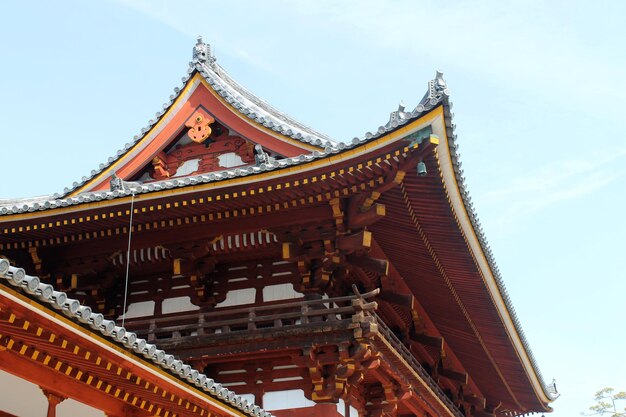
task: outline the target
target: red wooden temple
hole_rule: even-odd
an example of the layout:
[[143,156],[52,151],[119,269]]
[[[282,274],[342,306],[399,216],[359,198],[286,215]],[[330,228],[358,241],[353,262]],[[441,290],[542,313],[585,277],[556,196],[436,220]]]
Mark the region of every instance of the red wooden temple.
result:
[[451,116],[448,89],[440,73],[429,83],[426,95],[412,111],[400,106],[386,124],[348,143],[334,141],[273,108],[234,81],[216,62],[208,45],[199,39],[182,85],[140,135],[95,170],[59,195],[0,202],[0,277],[0,369],[40,385],[53,398],[71,397],[112,415],[263,415],[265,408],[278,417],[321,416],[516,416],[549,411],[556,392],[544,383],[513,310],[464,185]]

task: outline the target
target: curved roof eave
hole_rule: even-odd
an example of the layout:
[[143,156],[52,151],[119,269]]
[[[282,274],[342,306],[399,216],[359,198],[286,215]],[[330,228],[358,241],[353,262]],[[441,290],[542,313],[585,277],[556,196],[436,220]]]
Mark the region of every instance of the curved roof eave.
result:
[[[494,285],[490,289],[494,298],[502,300],[502,318],[511,326],[513,343],[527,372],[539,399],[546,404],[557,398],[556,392],[545,384],[518,319],[466,187],[459,157],[451,110],[450,94],[441,72],[437,72],[436,77],[429,82],[427,92],[413,111],[406,111],[403,105],[390,114],[388,122],[360,138],[356,136],[350,143],[336,142],[322,136],[312,142],[307,138],[308,143],[323,148],[318,151],[254,166],[249,166],[189,177],[146,184],[133,185],[116,190],[85,193],[67,197],[74,190],[82,185],[75,182],[72,190],[66,189],[63,195],[56,194],[47,199],[35,199],[11,200],[3,204],[0,200],[0,216],[32,212],[77,205],[95,201],[108,200],[157,191],[220,181],[238,177],[251,176],[268,171],[278,170],[304,164],[361,146],[387,135],[420,118],[439,106],[443,107],[445,128],[450,158],[450,172],[456,188],[459,205],[456,209],[464,214],[460,219],[465,219],[469,237],[475,236],[476,252],[485,260],[482,270]],[[312,135],[317,133],[304,126],[260,100],[231,79],[216,63],[210,52],[210,46],[205,44],[199,39],[194,49],[194,59],[190,64],[188,75],[182,79],[184,85],[197,70],[227,102],[251,120],[271,128],[269,115],[285,123],[290,122],[302,132]],[[142,129],[142,136],[135,136],[135,142],[140,140],[169,108],[182,90],[177,88],[162,112],[157,113],[157,120],[151,120],[147,128]],[[128,143],[116,158],[109,158],[108,165],[100,164],[100,172],[131,148],[135,143]],[[295,139],[301,140],[294,130],[282,132],[282,128],[277,128],[280,134],[289,133]],[[255,106],[245,113],[241,108],[250,108],[242,103],[246,101]],[[90,179],[83,177],[83,184]],[[98,173],[92,171],[92,177]]]
[[174,88],[174,92],[155,115],[154,119],[149,120],[147,125],[136,135],[104,163],[102,163],[87,176],[83,176],[80,181],[75,181],[71,187],[65,187],[62,193],[54,194],[54,198],[66,197],[77,191],[128,153],[137,143],[143,139],[170,109],[193,76],[195,72],[200,73],[211,87],[218,94],[239,113],[252,122],[258,124],[290,139],[315,147],[323,149],[329,146],[337,146],[338,142],[325,135],[314,130],[275,108],[246,89],[230,77],[226,71],[216,63],[215,59],[211,54],[210,46],[202,42],[200,36],[193,50],[193,58],[188,67],[187,73],[182,79],[182,86]]
[[[505,326],[510,333],[513,344],[527,373],[539,400],[545,405],[547,412],[550,408],[546,405],[559,397],[553,384],[547,385],[544,380],[520,323],[489,244],[486,238],[467,188],[456,141],[455,126],[452,121],[453,115],[451,111],[452,104],[449,98],[449,93],[439,71],[435,80],[431,81],[430,88],[435,88],[441,92],[441,96],[437,98],[438,103],[443,104],[444,121],[450,165],[442,164],[442,172],[445,182],[447,174],[451,176],[448,180],[452,180],[455,186],[447,189],[457,190],[458,194],[450,196],[453,201],[457,196],[457,206],[451,201],[454,210],[458,212],[458,218],[464,233],[468,239],[470,247],[478,256],[478,265],[487,280],[486,284],[494,299],[494,303],[499,310]],[[440,78],[440,86],[432,83]]]
[[[438,71],[436,79],[430,81],[428,91],[413,111],[405,111],[404,106],[399,106],[398,110],[391,112],[388,122],[373,131],[368,131],[361,137],[356,137],[349,143],[331,141],[325,142],[323,147],[316,139],[308,143],[322,148],[311,153],[274,161],[256,166],[248,166],[195,176],[137,185],[124,189],[82,193],[70,195],[94,178],[123,156],[156,125],[184,89],[175,88],[175,95],[170,96],[170,101],[164,104],[164,110],[156,114],[157,118],[150,121],[148,127],[142,129],[141,134],[134,137],[134,142],[127,143],[123,149],[118,151],[115,157],[110,157],[105,165],[101,163],[98,170],[92,170],[90,177],[83,177],[81,183],[75,182],[71,188],[66,188],[62,194],[56,193],[52,195],[35,198],[0,200],[0,216],[26,213],[76,205],[95,201],[108,200],[131,195],[218,181],[238,177],[246,176],[306,163],[364,145],[390,133],[420,118],[438,106],[444,96],[445,84]],[[188,74],[183,79],[183,87],[197,70],[205,78],[211,76],[206,64],[196,60],[194,48],[194,58]],[[229,97],[232,106],[233,96],[226,94],[224,88],[215,90],[225,98]],[[269,118],[264,120],[269,125]],[[216,84],[214,79],[212,86]]]
[[65,293],[56,292],[52,285],[42,283],[39,277],[26,275],[23,269],[13,266],[5,259],[0,259],[0,278],[18,289],[18,291],[30,295],[38,304],[62,311],[73,324],[81,324],[95,334],[100,333],[104,339],[112,345],[120,347],[125,352],[132,353],[177,378],[180,384],[207,394],[221,403],[250,417],[272,417],[271,413],[241,397],[211,378],[199,372],[193,371],[193,367],[158,348],[154,345],[119,326],[112,320],[105,320],[102,314],[92,312],[91,308],[82,304],[77,300],[69,298]]

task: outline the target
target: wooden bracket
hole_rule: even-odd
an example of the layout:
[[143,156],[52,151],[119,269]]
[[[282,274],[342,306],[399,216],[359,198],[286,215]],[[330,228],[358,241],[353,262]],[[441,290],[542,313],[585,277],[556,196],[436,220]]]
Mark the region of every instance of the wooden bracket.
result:
[[28,250],[34,265],[36,273],[36,275],[41,276],[42,274],[42,268],[41,270],[42,261],[38,254],[37,247],[34,246],[29,248],[29,250]]
[[423,345],[434,347],[441,351],[444,347],[444,340],[442,337],[430,336],[423,333],[418,333],[412,331],[409,336],[412,341],[419,343]]
[[467,384],[469,379],[468,374],[465,372],[457,372],[449,369],[441,368],[438,371],[438,372],[440,376],[451,380],[459,382],[463,384]]
[[374,203],[372,207],[366,210],[355,210],[348,215],[347,223],[348,229],[358,229],[366,227],[371,225],[383,218],[386,214],[386,207],[384,204]]
[[352,255],[348,255],[346,259],[348,263],[353,265],[367,270],[378,274],[382,276],[387,276],[389,271],[389,262],[385,260],[374,258],[367,256]]
[[337,238],[336,248],[346,253],[353,253],[358,251],[362,251],[370,249],[372,242],[372,233],[366,230],[363,230],[359,232],[354,234],[341,236]]

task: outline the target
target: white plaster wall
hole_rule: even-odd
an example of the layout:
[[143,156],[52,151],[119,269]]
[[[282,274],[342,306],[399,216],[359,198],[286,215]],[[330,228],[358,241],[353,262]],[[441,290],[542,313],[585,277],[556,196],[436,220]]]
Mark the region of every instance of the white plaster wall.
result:
[[[128,306],[125,318],[127,319],[132,318],[152,316],[154,313],[155,301],[145,301],[143,302],[132,303]],[[116,321],[120,321],[122,317],[120,316]]]
[[219,164],[220,167],[229,168],[243,165],[244,163],[240,156],[233,152],[228,152],[230,153],[225,153],[218,156]]
[[175,177],[186,176],[198,170],[200,159],[191,159],[184,162],[178,168],[175,174]]
[[345,402],[341,399],[340,398],[337,404],[337,412],[343,416],[346,417],[359,417],[359,414],[357,409],[350,405],[348,409],[348,413],[346,416],[345,411],[346,411],[345,406]]
[[107,415],[104,412],[71,399],[67,399],[57,406],[57,417],[102,417]]
[[161,306],[162,314],[175,313],[187,311],[192,311],[197,310],[200,308],[193,304],[189,296],[183,296],[181,297],[176,297],[172,298],[164,299]]
[[[46,398],[38,386],[4,371],[0,370],[0,410],[21,417],[42,417],[46,416],[48,403]],[[102,417],[106,415],[101,411],[70,399],[67,399],[57,406],[57,417],[73,417],[77,416],[86,417]],[[62,386],[58,388],[62,391]]]
[[270,285],[263,288],[263,301],[274,301],[279,300],[300,298],[303,297],[303,294],[294,290],[293,285],[289,283],[281,284]]
[[304,390],[287,390],[283,391],[266,392],[263,397],[263,405],[265,410],[277,410],[293,408],[297,408],[310,407],[315,405],[315,402],[307,399],[304,394]]
[[253,288],[247,288],[245,289],[241,289],[228,291],[226,298],[223,302],[217,304],[216,307],[225,307],[241,305],[254,303],[256,294],[256,290]]
[[337,412],[341,415],[345,417],[351,417],[349,416],[345,416],[345,402],[341,399],[340,398],[337,404]]

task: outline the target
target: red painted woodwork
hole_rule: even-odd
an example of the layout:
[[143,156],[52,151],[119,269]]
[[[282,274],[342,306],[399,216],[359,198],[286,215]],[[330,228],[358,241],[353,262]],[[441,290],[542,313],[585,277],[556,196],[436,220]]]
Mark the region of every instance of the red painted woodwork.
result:
[[[187,351],[189,361],[196,361],[199,369],[229,362],[244,363],[252,369],[271,355],[290,355],[303,361],[302,340],[310,347],[333,332],[302,336],[303,326],[288,337],[279,327],[295,326],[298,321],[290,317],[259,326],[254,332],[272,335],[257,340],[236,332],[247,329],[259,319],[245,317],[232,326],[214,322],[203,314],[225,299],[227,291],[255,287],[254,305],[262,305],[262,286],[274,278],[271,274],[252,284],[225,267],[239,268],[248,261],[260,264],[284,259],[294,270],[274,282],[290,282],[302,293],[324,292],[330,297],[348,293],[353,282],[366,291],[382,288],[377,315],[386,323],[385,340],[394,340],[393,347],[377,346],[387,358],[401,352],[419,362],[434,381],[455,403],[469,409],[467,398],[502,399],[502,410],[541,410],[545,407],[530,388],[528,377],[507,334],[492,298],[452,209],[441,175],[418,176],[414,168],[418,159],[427,163],[429,173],[438,173],[438,160],[432,155],[411,151],[380,162],[381,149],[307,172],[289,168],[282,177],[255,182],[254,177],[237,185],[158,195],[140,195],[135,203],[137,226],[133,235],[133,251],[161,246],[176,254],[151,262],[132,261],[134,301],[145,301],[156,295],[157,306],[164,297],[188,295],[203,310],[189,321],[158,328],[162,331],[178,332],[178,340],[167,340],[153,330],[140,332],[175,352]],[[96,222],[70,222],[69,227],[36,229],[0,237],[3,243],[11,240],[31,243],[30,239],[70,236],[37,247],[36,258],[44,261],[39,267],[92,274],[77,278],[78,290],[90,297],[98,288],[99,269],[126,244],[126,231],[93,236],[94,232],[121,229],[127,225],[128,217],[118,214]],[[372,376],[361,384],[375,390],[406,381],[408,373],[379,359],[369,364]],[[429,409],[433,400],[427,391],[407,399],[403,386],[388,394],[402,412]],[[241,238],[241,233],[262,233],[277,239],[268,250],[226,244],[224,238]],[[308,358],[317,368],[303,362],[296,365],[308,372],[296,375],[308,379],[339,364],[338,352],[321,352],[324,361]],[[58,215],[51,211],[50,218],[70,221],[79,217],[126,209],[128,202],[112,201],[109,206],[83,209]],[[270,377],[266,386],[288,388],[311,389],[308,382],[273,381]],[[192,144],[177,149],[204,158],[204,145]],[[37,262],[25,249],[8,253]],[[180,270],[172,277],[172,258],[180,260]],[[29,219],[9,225],[36,224],[40,219]],[[167,210],[148,208],[155,204],[173,206]],[[403,149],[399,143],[385,146],[384,152],[393,151],[392,146]],[[207,246],[208,242],[222,242],[220,249]],[[235,382],[236,377],[226,373],[223,380]],[[164,148],[173,159],[176,165],[175,150]],[[193,205],[189,202],[202,198],[207,202]],[[205,333],[219,324],[220,332]],[[69,286],[69,276],[60,280]],[[350,342],[348,336],[336,342]],[[232,349],[238,342],[243,348]]]
[[277,417],[343,417],[337,410],[336,404],[321,403],[315,405],[311,407],[301,408],[296,408],[277,410],[271,410],[272,414]]
[[44,388],[53,390],[62,387],[67,392],[72,392],[72,397],[83,403],[103,411],[109,415],[122,416],[126,416],[137,415],[130,412],[129,408],[119,401],[83,383],[76,381],[72,378],[56,372],[52,369],[39,366],[23,357],[11,353],[6,351],[0,351],[0,368],[20,378],[27,380]]
[[[125,161],[122,166],[115,167],[116,175],[125,180],[130,179],[153,160],[161,151],[167,147],[193,115],[200,109],[204,110],[219,122],[252,142],[260,144],[268,150],[287,157],[295,156],[311,152],[311,147],[304,144],[300,145],[295,140],[287,139],[280,139],[278,134],[272,135],[246,119],[227,106],[208,91],[204,84],[200,83],[188,99],[149,144],[130,159]],[[98,178],[82,189],[85,191],[100,191],[109,188],[109,174]]]
[[188,133],[189,137],[196,143],[202,143],[211,135],[212,131],[210,125],[215,122],[215,119],[211,116],[207,114],[201,114],[206,112],[200,109],[190,117],[190,119],[184,125],[189,128]]
[[212,136],[206,142],[200,143],[193,142],[185,145],[177,145],[167,153],[162,152],[153,158],[152,165],[153,166],[152,177],[156,180],[161,180],[173,177],[177,177],[177,170],[184,163],[191,160],[198,160],[198,169],[184,175],[194,175],[226,169],[220,165],[219,156],[228,153],[233,153],[240,157],[243,163],[240,166],[251,164],[255,161],[254,154],[254,144],[238,136],[232,136],[227,134],[225,129],[217,136]]
[[[126,357],[120,357],[114,348],[108,350],[96,342],[101,336],[88,332],[73,332],[68,328],[49,319],[47,311],[32,310],[9,298],[0,296],[0,369],[38,385],[44,390],[52,392],[62,391],[68,397],[103,411],[108,415],[117,416],[140,417],[154,415],[141,405],[144,401],[172,414],[183,415],[200,415],[199,411],[192,413],[189,407],[209,411],[216,416],[223,417],[236,414],[229,411],[218,410],[215,404],[193,394],[193,390],[189,390],[187,384],[163,373],[152,372],[148,369],[151,365],[129,353]],[[88,377],[94,377],[92,383],[87,382]],[[119,393],[128,393],[130,398]],[[102,381],[101,386],[94,381]]]

